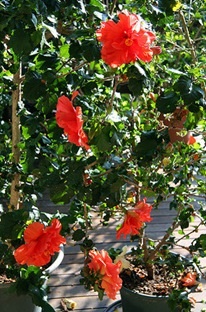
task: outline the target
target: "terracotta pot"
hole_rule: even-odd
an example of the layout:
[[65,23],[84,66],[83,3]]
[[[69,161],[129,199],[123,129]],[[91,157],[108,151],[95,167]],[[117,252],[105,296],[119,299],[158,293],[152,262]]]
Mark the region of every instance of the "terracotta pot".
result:
[[160,122],[162,122],[164,126],[168,127],[168,132],[171,144],[177,141],[183,142],[187,144],[188,144],[190,139],[191,135],[190,131],[187,131],[186,135],[182,136],[181,131],[184,130],[184,124],[186,120],[187,116],[189,112],[188,110],[179,108],[175,108],[177,109],[167,118],[164,114],[160,114],[159,118]]
[[[10,284],[0,284],[0,311],[3,312],[41,312],[42,308],[38,306],[34,305],[30,296],[28,295],[21,295],[19,296],[15,293],[10,291]],[[61,263],[64,257],[64,250],[62,245],[61,248],[56,258],[52,264],[45,270],[48,275],[52,273]],[[46,296],[45,298],[44,297],[45,301],[47,300]],[[45,287],[47,285],[46,284],[47,280],[45,283]]]
[[172,143],[179,141],[179,142],[183,142],[187,144],[189,143],[191,135],[190,131],[187,131],[186,135],[182,136],[181,131],[184,129],[182,128],[168,128],[168,131],[171,144]]

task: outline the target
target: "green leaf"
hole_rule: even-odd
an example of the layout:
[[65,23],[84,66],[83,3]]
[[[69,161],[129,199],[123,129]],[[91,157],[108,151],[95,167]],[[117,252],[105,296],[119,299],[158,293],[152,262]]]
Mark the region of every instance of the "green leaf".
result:
[[25,99],[26,99],[30,101],[35,101],[40,97],[45,95],[46,91],[46,86],[44,82],[40,79],[33,78],[26,82],[25,83],[23,88],[23,92]]
[[127,72],[127,76],[130,78],[136,78],[137,80],[141,80],[145,78],[146,76],[147,78],[147,75],[145,69],[138,64],[136,64],[130,67],[129,68]]
[[100,10],[101,11],[105,10],[104,9],[104,5],[100,2],[102,1],[96,0],[91,0],[90,3],[90,5],[94,6]]
[[189,93],[192,87],[192,81],[189,77],[185,76],[181,76],[178,80],[174,85],[174,90],[180,92],[181,96],[182,95]]
[[198,250],[201,255],[202,253],[202,256],[205,256],[206,252],[206,234],[202,234],[194,240],[192,245],[191,248],[192,251],[196,251]]
[[181,71],[177,69],[173,68],[166,68],[166,70],[167,72],[176,74],[181,75],[185,75],[184,72]]
[[129,79],[128,87],[131,92],[136,96],[138,96],[142,94],[143,90],[143,88],[146,84],[147,80],[147,76],[146,72],[143,67],[142,67],[138,64],[136,64],[128,68],[127,75]]
[[128,86],[129,90],[133,93],[134,96],[138,96],[142,94],[144,84],[144,80],[139,80],[135,78],[130,78],[129,81]]
[[25,140],[26,139],[27,140],[28,139],[32,136],[30,135],[28,127],[26,127],[22,126],[22,134]]
[[86,235],[86,234],[83,230],[79,229],[74,232],[72,237],[74,241],[79,241],[83,239]]
[[137,153],[137,157],[138,159],[147,160],[151,159],[157,149],[158,143],[158,141],[156,133],[153,131],[142,132],[140,141],[137,145],[135,151]]
[[85,58],[86,60],[90,62],[95,60],[99,60],[100,56],[100,51],[97,45],[95,40],[91,39],[87,40],[84,40],[82,43],[82,54]]
[[111,112],[111,113],[108,114],[106,118],[107,121],[113,123],[122,121],[121,120],[121,118],[117,111],[113,109]]
[[42,37],[42,32],[39,30],[34,31],[31,35],[31,40],[34,47],[35,47],[40,44]]
[[69,58],[70,54],[69,56],[69,44],[65,44],[61,46],[60,49],[60,57],[67,58],[65,59]]
[[48,25],[43,22],[42,21],[42,26],[51,33],[54,38],[58,38],[59,35],[54,27]]
[[204,91],[199,87],[195,85],[193,85],[191,89],[190,89],[188,93],[183,94],[182,97],[186,105],[188,105],[192,104],[197,101],[204,97]]
[[157,98],[156,105],[157,109],[162,113],[173,113],[176,108],[178,104],[179,98],[178,94],[172,91],[171,92],[167,92],[162,95],[161,95]]
[[20,210],[18,210],[2,214],[1,216],[0,229],[0,235],[1,239],[11,239],[15,240],[19,238],[21,231],[22,233],[23,226],[28,218],[28,213],[27,213],[22,209]]
[[55,52],[49,52],[51,53],[39,54],[38,59],[38,65],[41,69],[48,70],[51,68],[54,68],[56,64],[57,60],[57,53]]
[[27,32],[22,28],[17,28],[19,29],[16,29],[11,37],[9,44],[10,48],[12,48],[15,54],[16,54],[19,56],[28,55],[33,50],[33,46],[32,46],[30,34]]
[[73,57],[78,59],[79,58],[80,58],[82,50],[80,43],[77,41],[72,41],[70,45],[70,47],[69,51],[71,59]]
[[[56,204],[64,204],[70,202],[71,199],[74,195],[74,190],[70,188],[62,182],[56,180],[57,184],[56,182],[54,185],[50,186],[50,196],[52,201]],[[54,183],[53,175],[51,175],[51,178],[53,182]]]
[[37,23],[38,23],[36,15],[32,13],[31,18],[31,20],[34,26],[37,27]]
[[99,150],[100,151],[104,151],[111,150],[111,145],[112,147],[111,140],[111,135],[112,127],[108,126],[107,126],[103,128],[101,132],[100,132],[96,135],[91,143],[96,145]]

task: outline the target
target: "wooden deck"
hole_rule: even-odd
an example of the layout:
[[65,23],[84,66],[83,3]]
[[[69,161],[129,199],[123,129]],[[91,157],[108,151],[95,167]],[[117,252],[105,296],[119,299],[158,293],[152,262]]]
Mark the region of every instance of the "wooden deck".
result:
[[[65,256],[61,265],[54,272],[49,280],[50,290],[49,301],[56,311],[63,311],[60,303],[63,298],[75,301],[77,305],[74,311],[94,312],[92,311],[102,312],[116,301],[111,300],[106,297],[101,301],[98,298],[97,294],[92,291],[85,290],[84,286],[80,285],[79,278],[80,280],[80,271],[83,266],[83,255],[78,246],[73,244],[72,242],[68,242],[68,244],[65,248]],[[162,204],[158,210],[154,210],[152,214],[153,220],[149,225],[148,223],[147,232],[148,236],[155,239],[161,238],[174,216],[174,212],[168,209],[169,201]],[[130,241],[121,240],[117,241],[115,238],[115,228],[117,223],[112,219],[108,227],[100,227],[94,231],[91,231],[91,235],[98,249],[107,249],[111,247],[123,247],[127,241],[127,245],[131,245]],[[191,297],[195,298],[197,301],[193,310],[195,312],[206,311],[206,303],[201,301],[206,301],[206,279],[202,277],[203,292],[191,293]],[[68,209],[68,206],[59,206],[55,205],[48,200],[48,198],[45,198],[39,201],[39,207],[42,211],[53,212],[57,210],[62,212]],[[186,256],[187,256],[186,251],[180,248],[176,248],[175,251]],[[204,258],[201,262],[203,268],[203,272],[206,272],[206,259]],[[186,238],[181,244],[185,246],[190,242]],[[199,230],[205,233],[205,228]],[[116,300],[121,299],[118,294]]]

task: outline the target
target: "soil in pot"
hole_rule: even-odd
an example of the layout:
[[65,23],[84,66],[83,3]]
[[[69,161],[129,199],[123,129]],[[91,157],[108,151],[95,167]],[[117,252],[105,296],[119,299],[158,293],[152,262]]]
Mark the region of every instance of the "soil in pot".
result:
[[[158,312],[169,312],[170,310],[167,302],[169,294],[175,289],[185,291],[185,287],[183,286],[182,277],[190,273],[196,274],[196,270],[191,262],[187,260],[183,262],[183,258],[179,258],[178,255],[174,255],[172,262],[163,261],[159,261],[154,264],[153,269],[154,274],[152,280],[148,275],[146,268],[144,264],[137,264],[135,257],[131,255],[127,255],[127,260],[129,260],[131,264],[129,269],[124,269],[120,275],[123,281],[123,286],[121,291],[122,307],[124,312],[132,312],[136,311],[141,312],[151,312],[149,311]],[[175,256],[176,258],[176,264],[175,261]]]

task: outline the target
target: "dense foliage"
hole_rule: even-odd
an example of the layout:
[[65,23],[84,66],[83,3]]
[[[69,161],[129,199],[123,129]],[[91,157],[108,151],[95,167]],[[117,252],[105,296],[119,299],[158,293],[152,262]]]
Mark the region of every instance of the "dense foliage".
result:
[[[1,0],[0,5],[0,36],[1,40],[0,59],[0,115],[1,119],[0,134],[0,196],[2,203],[11,209],[32,206],[34,199],[42,194],[45,190],[49,190],[51,199],[55,203],[61,204],[70,203],[70,210],[62,220],[65,226],[77,222],[80,227],[72,236],[77,241],[86,237],[86,229],[90,225],[89,212],[92,206],[99,205],[104,225],[117,208],[123,210],[143,196],[154,196],[154,206],[158,207],[159,202],[173,195],[169,209],[177,209],[180,225],[183,230],[188,227],[194,213],[193,202],[195,198],[205,193],[205,161],[204,154],[206,125],[205,120],[205,23],[205,0],[190,1],[146,0],[137,1],[125,0],[114,1],[86,0],[24,0]],[[117,21],[117,14],[125,9],[140,15],[148,24],[148,29],[156,35],[155,45],[162,47],[149,63],[142,60],[112,68],[101,59],[101,43],[97,39],[96,31],[101,28],[101,22],[110,19]],[[79,94],[73,100],[74,107],[81,107],[83,128],[88,138],[89,151],[70,142],[56,122],[56,107],[59,97],[66,96],[70,99],[77,89]],[[171,144],[167,123],[162,122],[165,117],[170,119],[174,112],[181,108],[187,111],[183,132],[179,133],[181,138],[190,129],[195,139],[191,145],[180,141]],[[191,251],[198,251],[204,256],[206,251],[205,235],[203,234],[192,244]],[[204,225],[206,218],[205,211],[200,204],[198,212]],[[84,245],[90,244],[90,240],[85,240]]]

